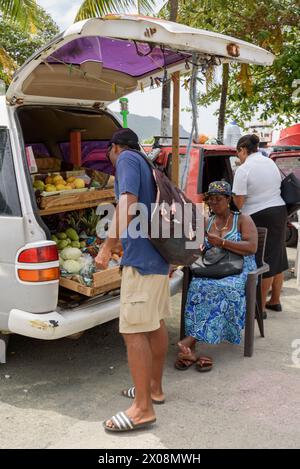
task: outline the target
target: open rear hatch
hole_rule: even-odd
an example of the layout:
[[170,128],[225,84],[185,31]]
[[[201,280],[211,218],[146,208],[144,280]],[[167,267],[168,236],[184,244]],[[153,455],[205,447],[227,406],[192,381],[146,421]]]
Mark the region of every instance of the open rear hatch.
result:
[[89,19],[74,24],[31,57],[17,72],[7,92],[7,99],[11,104],[29,102],[92,105],[97,102],[104,106],[122,96],[168,77],[172,72],[191,68],[192,51],[198,53],[201,60],[214,64],[229,60],[244,63],[252,63],[264,65],[272,65],[273,55],[261,48],[240,40],[228,36],[189,27],[155,18],[131,15],[109,16],[103,18]]

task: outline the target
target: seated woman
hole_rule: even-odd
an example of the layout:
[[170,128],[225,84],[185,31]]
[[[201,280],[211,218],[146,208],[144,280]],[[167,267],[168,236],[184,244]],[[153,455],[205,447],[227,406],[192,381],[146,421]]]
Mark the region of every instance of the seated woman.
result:
[[209,371],[212,367],[213,363],[211,358],[202,356],[196,357],[195,348],[196,342],[203,342],[211,344],[216,344],[226,341],[239,345],[241,339],[241,331],[244,327],[246,307],[245,288],[248,272],[256,269],[255,255],[257,248],[257,231],[254,223],[250,216],[244,215],[232,209],[231,192],[231,185],[225,181],[215,181],[210,184],[204,200],[208,203],[210,214],[209,219],[205,221],[206,232],[204,248],[205,250],[218,246],[244,256],[243,270],[241,274],[229,276],[219,279],[193,277],[189,286],[185,310],[185,329],[186,337],[178,343],[179,351],[175,365],[178,370],[185,370],[195,363],[198,371]]

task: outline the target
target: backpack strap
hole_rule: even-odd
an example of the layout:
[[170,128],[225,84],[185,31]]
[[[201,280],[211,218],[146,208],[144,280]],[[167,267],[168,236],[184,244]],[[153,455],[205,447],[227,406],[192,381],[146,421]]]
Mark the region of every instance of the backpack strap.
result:
[[152,169],[158,169],[153,162],[149,159],[148,159],[146,155],[140,151],[133,149],[128,149],[132,152],[134,152],[140,155],[148,164]]

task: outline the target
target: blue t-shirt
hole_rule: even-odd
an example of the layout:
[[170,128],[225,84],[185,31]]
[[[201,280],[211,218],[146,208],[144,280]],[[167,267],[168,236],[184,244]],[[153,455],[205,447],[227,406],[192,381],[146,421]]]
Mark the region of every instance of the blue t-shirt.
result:
[[[121,153],[116,162],[115,191],[118,200],[120,195],[126,193],[130,193],[138,197],[138,203],[144,204],[147,208],[147,218],[144,219],[146,223],[141,225],[146,227],[151,216],[151,203],[154,203],[156,198],[156,185],[150,168],[142,156],[134,151],[126,150]],[[143,275],[158,274],[167,275],[169,271],[169,265],[154,247],[148,237],[146,231],[143,231],[145,238],[141,234],[137,237],[132,237],[130,231],[133,227],[140,231],[140,224],[137,224],[137,220],[133,219],[130,223],[127,229],[121,236],[124,253],[122,258],[121,265],[134,267]]]

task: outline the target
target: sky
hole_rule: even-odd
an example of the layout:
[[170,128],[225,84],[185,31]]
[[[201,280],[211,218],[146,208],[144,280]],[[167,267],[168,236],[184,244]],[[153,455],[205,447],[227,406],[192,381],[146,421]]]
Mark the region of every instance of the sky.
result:
[[[129,103],[129,112],[144,116],[153,116],[159,118],[161,117],[161,88],[151,90],[148,88],[142,93],[139,91],[128,95]],[[83,0],[37,0],[37,3],[41,5],[52,17],[62,32],[64,30],[73,23],[77,12]],[[200,108],[198,121],[199,133],[204,133],[212,137],[216,136],[217,126],[217,119],[213,114],[217,107],[217,103],[207,108]],[[188,131],[190,131],[192,123],[191,113],[182,109],[189,106],[189,100],[187,92],[181,88],[181,101],[180,103],[182,110],[180,114],[180,124]],[[108,106],[114,111],[120,111],[120,106],[118,102]],[[157,12],[164,2],[161,0],[157,0]],[[133,9],[132,13],[137,13]]]

